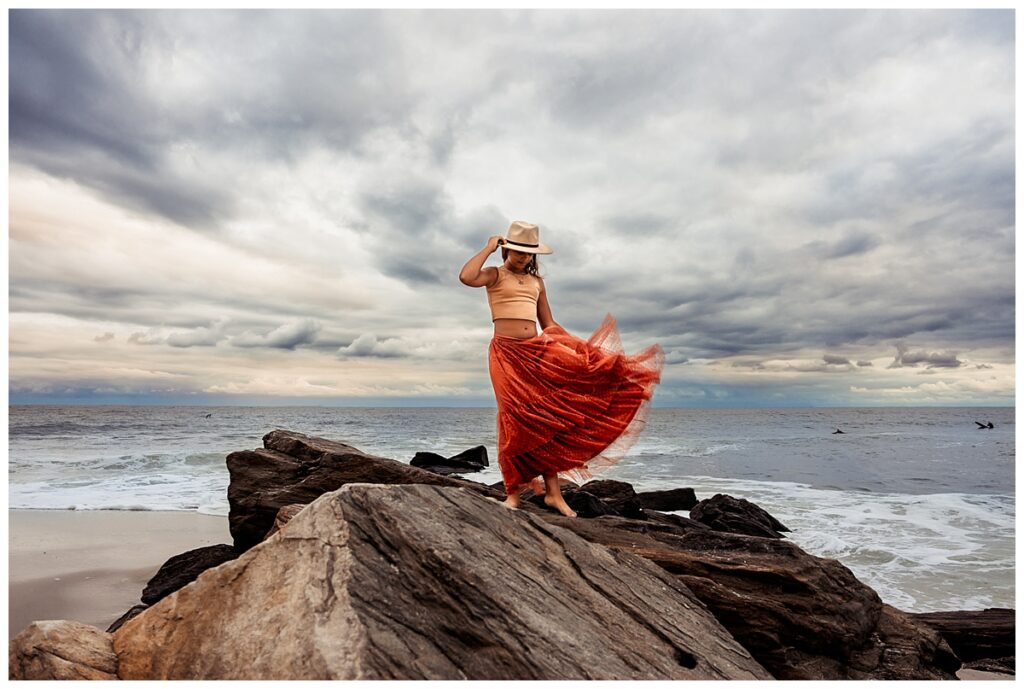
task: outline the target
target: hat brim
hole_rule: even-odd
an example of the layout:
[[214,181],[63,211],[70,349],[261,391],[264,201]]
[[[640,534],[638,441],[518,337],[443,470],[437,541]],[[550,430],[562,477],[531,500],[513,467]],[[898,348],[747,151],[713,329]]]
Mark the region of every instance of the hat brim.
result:
[[506,239],[501,246],[503,248],[514,250],[524,253],[541,254],[552,254],[553,250],[548,246],[539,242],[537,247],[529,247],[513,243]]

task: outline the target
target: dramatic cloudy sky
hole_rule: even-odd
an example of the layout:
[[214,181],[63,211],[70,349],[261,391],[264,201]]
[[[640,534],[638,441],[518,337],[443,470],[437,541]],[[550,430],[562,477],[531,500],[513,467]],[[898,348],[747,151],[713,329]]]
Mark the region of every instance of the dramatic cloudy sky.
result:
[[1014,385],[1014,32],[1012,11],[306,11],[14,11],[10,14],[9,363],[11,401],[493,405],[486,360],[492,329],[484,291],[458,282],[462,264],[516,218],[536,223],[555,253],[541,259],[554,318],[584,338],[611,312],[630,351],[660,342],[668,360],[655,406],[1013,404]]

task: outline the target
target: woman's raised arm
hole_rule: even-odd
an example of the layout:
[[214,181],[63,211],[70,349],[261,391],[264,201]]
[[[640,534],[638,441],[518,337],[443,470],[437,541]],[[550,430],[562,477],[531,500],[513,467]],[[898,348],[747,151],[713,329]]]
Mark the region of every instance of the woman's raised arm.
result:
[[498,246],[503,242],[504,238],[499,235],[493,235],[489,239],[485,248],[469,259],[460,272],[459,278],[462,283],[474,287],[481,287],[492,283],[496,273],[496,269],[481,269],[484,263],[489,255],[497,250]]

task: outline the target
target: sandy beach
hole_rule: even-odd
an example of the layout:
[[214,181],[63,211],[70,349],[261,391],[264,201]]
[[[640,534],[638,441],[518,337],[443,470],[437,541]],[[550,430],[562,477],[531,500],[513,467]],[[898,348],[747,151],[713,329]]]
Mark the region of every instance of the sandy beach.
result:
[[191,512],[30,510],[9,510],[9,639],[34,620],[53,619],[76,620],[105,629],[132,606],[139,603],[142,590],[147,582],[168,558],[194,548],[232,542],[226,517],[204,515]]

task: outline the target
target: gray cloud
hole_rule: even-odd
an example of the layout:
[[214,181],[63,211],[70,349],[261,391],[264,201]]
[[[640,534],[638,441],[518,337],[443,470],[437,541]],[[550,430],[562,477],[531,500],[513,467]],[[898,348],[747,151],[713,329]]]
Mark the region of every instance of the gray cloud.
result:
[[876,247],[880,242],[879,238],[868,233],[852,232],[832,243],[817,241],[811,242],[806,245],[807,249],[824,259],[836,259],[865,253]]
[[410,354],[405,345],[397,338],[386,338],[379,341],[376,336],[371,334],[362,334],[350,344],[337,350],[337,354],[342,357],[367,357],[396,358],[409,356]]
[[294,349],[299,346],[311,343],[315,338],[322,326],[314,319],[306,319],[301,321],[282,325],[266,333],[259,333],[247,332],[231,337],[229,343],[236,347],[266,347],[284,349]]
[[961,366],[963,362],[958,359],[956,353],[948,352],[936,352],[924,350],[911,351],[906,344],[901,342],[896,344],[897,353],[888,368],[897,368],[907,366],[913,367],[920,363],[926,364],[929,369],[937,367],[948,368],[955,368]]
[[153,345],[160,344],[165,339],[152,333],[134,332],[127,337],[127,342],[131,344],[146,345]]
[[743,359],[733,361],[728,365],[732,368],[761,372],[794,371],[804,373],[836,373],[853,372],[857,370],[847,358],[831,355],[825,355],[821,361],[789,361],[783,362],[768,360]]
[[167,336],[166,343],[171,346],[183,348],[197,346],[214,346],[226,337],[222,327],[201,327],[189,331],[174,333]]
[[444,189],[442,179],[416,175],[398,167],[390,169],[386,180],[368,179],[359,193],[358,201],[364,220],[357,228],[365,234],[381,272],[414,286],[433,285],[451,285],[468,256],[482,249],[489,235],[505,233],[510,223],[492,205],[471,209],[462,217],[455,212],[453,201]]
[[183,102],[159,104],[136,86],[146,81],[146,59],[156,51],[173,51],[173,38],[163,33],[157,24],[146,21],[146,13],[27,10],[10,11],[10,59],[13,66],[10,83],[10,135],[12,156],[59,177],[72,178],[128,206],[153,212],[190,226],[210,226],[230,213],[230,199],[222,189],[169,168],[166,147],[178,142],[171,120],[176,108],[189,107]]

